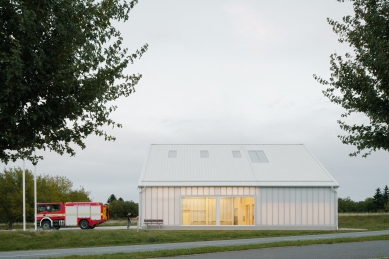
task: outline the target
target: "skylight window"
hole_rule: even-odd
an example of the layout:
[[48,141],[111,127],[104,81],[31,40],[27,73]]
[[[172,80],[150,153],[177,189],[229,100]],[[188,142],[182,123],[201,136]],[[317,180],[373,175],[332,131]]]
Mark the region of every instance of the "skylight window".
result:
[[200,157],[203,158],[209,158],[209,154],[208,150],[201,150],[200,153]]
[[269,162],[264,152],[265,151],[259,150],[249,150],[248,153],[252,163],[269,163]]
[[168,158],[176,158],[177,156],[177,151],[175,150],[170,150],[168,154]]
[[234,158],[242,158],[240,151],[232,151],[232,154]]

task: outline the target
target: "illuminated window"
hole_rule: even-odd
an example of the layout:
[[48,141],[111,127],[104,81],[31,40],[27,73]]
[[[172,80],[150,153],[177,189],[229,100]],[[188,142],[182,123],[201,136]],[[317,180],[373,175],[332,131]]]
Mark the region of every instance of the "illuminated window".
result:
[[193,198],[182,198],[182,225],[216,225],[216,198],[212,197],[197,197]]
[[254,225],[254,197],[220,197],[220,225]]
[[[245,197],[188,197],[182,198],[182,225],[254,225],[254,197],[243,196]],[[216,222],[217,207],[216,202],[219,198],[219,203],[220,221]]]

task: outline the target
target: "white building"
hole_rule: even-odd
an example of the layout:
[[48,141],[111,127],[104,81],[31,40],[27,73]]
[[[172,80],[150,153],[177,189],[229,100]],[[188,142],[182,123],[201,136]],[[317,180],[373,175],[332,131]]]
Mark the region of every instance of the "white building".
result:
[[163,219],[162,228],[167,229],[321,229],[337,229],[337,189],[339,185],[314,156],[302,145],[183,145],[153,145],[150,148],[138,185],[140,191],[139,204],[140,221],[142,225],[145,219]]

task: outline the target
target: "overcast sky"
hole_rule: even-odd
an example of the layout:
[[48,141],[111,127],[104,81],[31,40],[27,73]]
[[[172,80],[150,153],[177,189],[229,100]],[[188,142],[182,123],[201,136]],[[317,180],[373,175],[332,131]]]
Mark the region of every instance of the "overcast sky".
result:
[[[342,144],[337,135],[343,134],[336,122],[343,110],[322,95],[323,87],[312,78],[314,73],[329,78],[329,57],[332,52],[343,54],[349,50],[347,46],[338,43],[336,35],[326,20],[327,16],[339,21],[343,16],[353,13],[351,3],[340,3],[334,0],[296,1],[239,1],[217,0],[208,1],[178,0],[140,0],[138,5],[132,10],[128,22],[117,25],[124,37],[124,46],[133,52],[148,42],[149,48],[146,54],[127,69],[127,73],[141,73],[143,77],[133,94],[116,102],[119,108],[111,117],[123,124],[123,128],[108,131],[117,137],[116,142],[105,142],[103,138],[91,137],[86,141],[87,148],[83,150],[77,149],[76,157],[62,156],[48,152],[37,152],[46,158],[37,165],[37,173],[66,176],[73,181],[75,189],[81,186],[90,191],[94,201],[106,202],[108,197],[113,194],[126,200],[138,201],[137,185],[150,144],[304,144],[318,159],[339,183],[338,195],[358,201],[374,195],[375,189],[389,183],[389,152],[376,152],[367,158],[352,158],[347,155],[356,148]],[[365,121],[364,116],[356,116],[354,121]],[[22,166],[20,163],[3,165],[5,167]],[[33,170],[32,164],[26,163],[28,169]]]

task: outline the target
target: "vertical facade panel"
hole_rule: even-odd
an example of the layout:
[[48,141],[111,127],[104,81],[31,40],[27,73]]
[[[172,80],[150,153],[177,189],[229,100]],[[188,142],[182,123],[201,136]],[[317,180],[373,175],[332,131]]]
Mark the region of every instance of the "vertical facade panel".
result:
[[318,225],[319,223],[319,188],[312,188],[312,223],[314,225]]
[[324,188],[320,188],[318,189],[319,193],[319,206],[318,210],[319,218],[319,225],[325,225],[325,190]]
[[192,187],[186,187],[186,195],[190,195],[188,196],[192,195]]
[[332,225],[336,224],[335,223],[334,210],[335,203],[334,202],[334,193],[331,189],[330,196],[331,209],[330,212],[330,220]]
[[255,187],[249,187],[249,195],[256,195],[256,191],[258,189]]
[[163,216],[162,218],[164,222],[167,222],[164,224],[168,224],[169,220],[169,187],[163,187],[163,191],[162,206]]
[[146,205],[148,202],[146,198],[146,192],[147,188],[145,188],[141,193],[142,198],[141,199],[142,203],[141,214],[141,220],[143,220],[145,218],[146,214]]
[[192,187],[191,190],[191,195],[198,195],[198,187]]
[[151,217],[153,219],[157,219],[158,217],[158,187],[151,187],[151,197],[152,195],[151,202],[152,200],[151,204],[152,208]]
[[227,187],[220,187],[220,195],[226,195],[227,193]]
[[238,187],[232,187],[233,191],[233,195],[238,195]]
[[272,188],[272,192],[273,212],[273,225],[278,225],[279,223],[279,192],[278,188]]
[[267,211],[266,217],[266,221],[267,225],[273,225],[273,203],[272,188],[266,188],[266,213]]
[[175,209],[174,224],[177,225],[181,225],[181,196],[182,188],[178,187],[175,187],[175,194],[174,198],[175,202]]
[[313,223],[313,214],[312,197],[313,197],[312,188],[304,188],[307,189],[307,209],[308,213],[307,218],[307,223],[308,225],[312,225]]
[[299,188],[301,191],[301,225],[308,225],[308,214],[309,216],[308,207],[308,188]]
[[246,195],[250,195],[250,191],[249,187],[244,187],[243,190],[244,193],[242,194]]
[[284,189],[284,224],[286,225],[290,225],[290,216],[289,199],[289,193],[290,188],[289,187]]
[[290,225],[296,225],[296,188],[290,188],[289,191],[289,203],[290,219]]
[[285,225],[285,194],[286,188],[276,188],[278,189],[279,201],[278,212],[279,216],[279,220],[278,225]]
[[[303,202],[306,202],[304,201],[302,195],[303,197],[302,189],[304,188],[295,188],[296,194],[296,208],[295,206],[296,214],[296,225],[303,225],[303,221],[305,225],[306,223],[306,209],[304,210]],[[303,219],[303,214],[304,216],[305,222]]]
[[152,218],[152,187],[147,187],[145,191],[145,197],[146,207],[145,205],[146,211],[144,215],[144,219],[148,219]]
[[164,211],[164,205],[163,192],[163,188],[165,187],[157,187],[157,205],[156,203],[157,211],[157,219],[163,219]]
[[198,195],[204,195],[204,187],[198,187]]
[[261,225],[267,225],[267,197],[266,192],[267,188],[260,188],[260,196],[261,218]]
[[226,187],[226,194],[229,195],[233,195],[232,187]]
[[221,191],[221,187],[214,187],[214,195],[220,195]]
[[210,187],[204,187],[203,190],[203,194],[206,195],[210,195]]
[[215,188],[213,187],[209,187],[209,195],[215,195]]
[[243,187],[238,187],[238,195],[244,195]]
[[330,215],[330,193],[328,188],[323,188],[324,192],[324,223],[325,225],[329,225],[331,224],[330,219],[331,219]]
[[174,219],[175,211],[175,201],[174,197],[175,197],[174,187],[169,187],[168,190],[169,207],[168,211],[169,211],[168,221],[168,225],[174,225],[175,223]]
[[186,194],[186,187],[179,187],[180,189],[180,195],[185,196]]
[[256,225],[260,225],[261,223],[261,213],[260,208],[261,202],[260,204],[261,199],[260,192],[260,188],[258,187],[254,187],[255,191],[254,202],[254,209],[255,207],[254,214],[254,224]]

